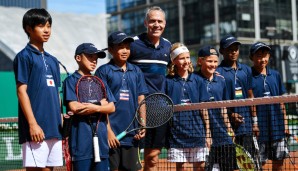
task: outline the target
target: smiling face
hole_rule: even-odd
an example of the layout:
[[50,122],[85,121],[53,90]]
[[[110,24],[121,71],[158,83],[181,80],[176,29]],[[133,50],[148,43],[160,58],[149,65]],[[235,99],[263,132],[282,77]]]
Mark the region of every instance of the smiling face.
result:
[[217,55],[211,55],[209,56],[203,57],[199,57],[198,59],[198,63],[201,67],[201,72],[202,72],[204,76],[209,77],[213,75],[216,70],[216,69],[218,65],[218,60],[219,60]]
[[79,71],[80,71],[84,73],[84,75],[86,75],[90,74],[90,72],[94,71],[96,69],[98,56],[97,54],[87,54],[83,53],[81,54],[76,56],[76,59],[79,65]]
[[184,52],[186,53],[182,53],[177,56],[173,61],[173,64],[176,66],[178,73],[181,72],[185,72],[189,70],[191,64],[190,53],[188,52]]
[[166,24],[165,15],[162,11],[156,10],[151,10],[148,14],[144,22],[144,24],[147,29],[148,36],[152,38],[160,38],[162,34],[164,31]]
[[261,71],[265,69],[268,64],[270,56],[269,50],[265,48],[260,48],[262,49],[257,50],[257,52],[256,52],[252,55],[252,59],[255,70],[256,68],[259,71]]
[[239,46],[241,46],[237,43],[233,43],[233,44],[226,48],[221,50],[221,52],[224,58],[224,60],[228,61],[235,62],[238,60],[239,54]]
[[126,63],[127,60],[130,55],[130,42],[125,41],[119,44],[116,44],[110,47],[109,48],[109,52],[113,57],[115,63],[119,66],[121,66]]
[[49,40],[51,33],[51,24],[48,22],[44,23],[46,24],[41,24],[37,25],[33,28],[32,28],[28,26],[27,25],[26,29],[30,36],[30,41],[31,43],[35,43],[35,41],[38,45],[40,43],[47,42]]

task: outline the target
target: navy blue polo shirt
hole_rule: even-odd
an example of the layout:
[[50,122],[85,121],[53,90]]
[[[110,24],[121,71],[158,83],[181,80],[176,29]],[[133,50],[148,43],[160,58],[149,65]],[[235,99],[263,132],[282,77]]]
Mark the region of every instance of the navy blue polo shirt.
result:
[[[185,111],[181,112],[175,112],[171,121],[170,122],[171,126],[169,138],[169,144],[171,148],[186,148],[201,147],[205,147],[206,137],[206,133],[204,124],[203,119],[199,111]],[[182,79],[179,75],[171,76],[167,76],[166,82],[165,93],[172,99],[174,104],[181,104],[183,97],[182,93],[186,92],[189,99],[189,103],[197,103],[209,100],[203,98],[203,94],[207,93],[205,87],[204,87],[202,78],[195,74],[190,74],[186,80]]]
[[[222,145],[233,144],[232,138],[228,135],[227,127],[226,126],[224,122],[224,119],[221,112],[221,109],[210,109],[208,110],[209,114],[210,126],[212,138],[212,146],[217,147]],[[218,76],[215,74],[213,74],[213,79],[209,80],[203,76],[201,72],[199,70],[198,74],[203,78],[204,82],[203,81],[204,86],[206,89],[207,93],[201,95],[206,99],[209,99],[209,101],[218,101],[227,100],[227,92],[226,87],[225,80],[222,76]]]
[[[218,67],[217,70],[225,79],[226,84],[227,88],[227,94],[228,100],[243,99],[249,98],[248,97],[248,90],[252,89],[252,79],[251,68],[244,64],[237,62],[237,68],[236,70],[226,64],[224,59]],[[233,112],[238,113],[244,117],[245,122],[238,127],[235,132],[236,135],[252,134],[252,122],[251,118],[250,107],[236,107],[234,108],[228,108]],[[240,90],[237,91],[241,93],[241,97],[237,96],[236,91],[235,89],[240,87]]]
[[[258,125],[260,130],[259,141],[264,142],[273,141],[281,139],[285,137],[285,133],[284,116],[280,104],[272,104],[270,105],[258,105],[257,108]],[[257,72],[253,67],[252,69],[253,79],[252,83],[254,96],[257,97],[280,96],[286,93],[285,87],[282,82],[280,74],[278,72],[267,67],[267,72],[266,76]]]
[[[110,62],[98,68],[95,74],[97,76],[104,80],[110,88],[117,102],[115,103],[116,111],[109,115],[110,122],[113,132],[117,135],[124,131],[129,125],[134,118],[136,111],[138,107],[138,96],[147,94],[148,92],[143,73],[142,72],[139,67],[136,66],[127,62],[126,65],[127,69],[125,72],[113,62],[113,59],[111,59]],[[120,140],[121,146],[136,146],[139,144],[132,138],[136,135],[138,130],[129,133],[124,137]],[[132,125],[128,130],[130,130],[138,127],[138,123],[135,119],[135,121]]]
[[[74,161],[90,159],[94,158],[92,134],[92,130],[90,125],[88,116],[80,115],[73,115],[72,126],[70,140],[70,152],[72,156],[72,160]],[[76,87],[77,81],[83,76],[77,71],[65,79],[63,87],[64,91],[64,104],[66,107],[68,103],[72,101],[78,101],[76,94]],[[99,141],[100,153],[101,158],[109,158],[109,152],[108,154],[109,149],[107,135],[107,128],[106,123],[107,125],[105,114],[103,114],[99,123],[97,131]],[[104,82],[106,90],[107,96],[107,102],[116,102],[110,90]],[[95,121],[92,123],[95,127],[97,121]]]
[[[21,83],[27,85],[27,93],[29,97],[34,116],[38,124],[41,128],[45,135],[45,139],[49,139],[56,138],[61,139],[62,137],[60,131],[62,125],[60,107],[59,94],[58,87],[60,87],[60,74],[59,65],[57,59],[46,52],[42,53],[28,43],[26,47],[17,54],[13,62],[16,83]],[[21,108],[19,103],[18,107],[19,131],[19,143],[21,144],[27,141],[31,141],[28,123]]]
[[128,61],[132,63],[137,65],[141,69],[144,74],[146,83],[147,83],[149,92],[150,93],[160,92],[163,86],[164,81],[167,70],[167,66],[170,61],[170,52],[171,44],[168,40],[164,38],[160,38],[160,44],[156,47],[149,41],[147,37],[147,33],[144,33],[134,37],[135,41],[131,43],[130,47],[131,51],[130,57],[129,57]]

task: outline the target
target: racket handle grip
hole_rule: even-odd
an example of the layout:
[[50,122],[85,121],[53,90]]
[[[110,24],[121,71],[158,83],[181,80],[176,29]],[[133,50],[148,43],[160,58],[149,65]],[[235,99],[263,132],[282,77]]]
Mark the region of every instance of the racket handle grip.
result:
[[63,116],[63,122],[62,133],[63,139],[65,139],[70,136],[72,122],[72,118],[74,114],[72,111],[68,111],[66,115],[65,113]]
[[127,133],[126,131],[121,132],[123,133],[118,134],[116,138],[119,140],[123,138]]
[[259,148],[257,140],[255,136],[253,136],[253,140],[255,147],[256,150],[259,150]]
[[98,136],[96,135],[93,136],[93,140],[94,154],[94,162],[100,162],[101,161],[100,156],[99,146],[98,141]]

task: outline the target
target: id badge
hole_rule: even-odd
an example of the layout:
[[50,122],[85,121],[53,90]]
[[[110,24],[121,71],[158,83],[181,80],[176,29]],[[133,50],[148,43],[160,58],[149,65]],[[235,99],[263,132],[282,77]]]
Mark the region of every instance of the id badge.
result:
[[125,101],[129,101],[129,90],[120,90],[120,95],[119,99]]
[[210,96],[209,101],[215,101],[215,100],[214,96]]
[[47,83],[47,86],[51,87],[55,87],[55,83],[53,79],[46,79]]
[[242,99],[243,98],[242,87],[236,87],[235,90],[235,97],[238,99]]
[[264,97],[269,97],[270,96],[270,92],[268,91],[263,93]]
[[190,99],[181,99],[181,105],[186,105],[191,103]]

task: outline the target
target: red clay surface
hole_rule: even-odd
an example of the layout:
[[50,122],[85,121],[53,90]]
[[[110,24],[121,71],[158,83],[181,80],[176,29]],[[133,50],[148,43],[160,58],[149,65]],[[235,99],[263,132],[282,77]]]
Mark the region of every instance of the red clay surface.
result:
[[[291,152],[292,159],[294,163],[297,163],[297,168],[295,169],[293,164],[292,164],[288,158],[284,161],[284,165],[283,170],[286,171],[298,171],[298,151],[294,152]],[[159,162],[158,167],[158,171],[174,171],[176,170],[175,163],[166,162],[168,161],[165,159],[160,159]],[[270,161],[264,166],[263,171],[272,171],[272,165]],[[192,168],[193,167],[189,164],[188,163],[184,171],[193,171]],[[58,167],[53,170],[55,171],[66,171],[66,168],[64,167]],[[19,169],[17,170],[8,170],[11,171],[25,171],[25,169]]]

